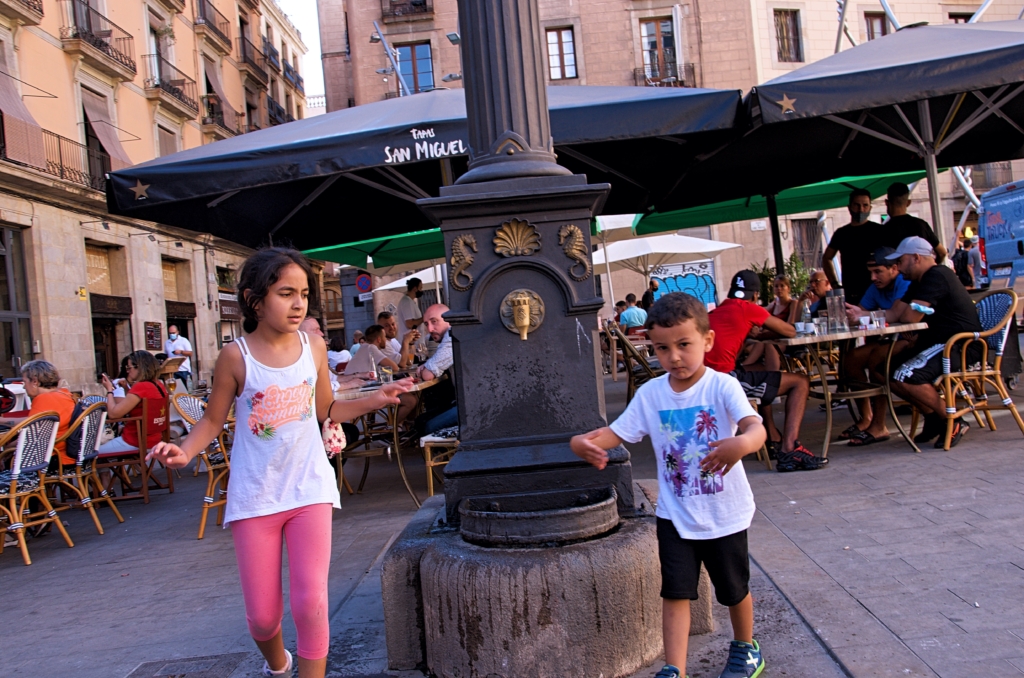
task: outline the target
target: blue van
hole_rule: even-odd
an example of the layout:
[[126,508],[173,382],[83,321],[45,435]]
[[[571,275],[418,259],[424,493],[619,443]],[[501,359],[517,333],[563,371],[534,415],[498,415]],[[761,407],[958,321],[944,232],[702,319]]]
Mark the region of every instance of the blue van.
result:
[[1018,276],[1024,276],[1024,182],[1015,182],[998,187],[982,195],[979,210],[978,231],[983,270],[979,285],[992,283],[997,280],[1008,280],[1007,286],[1012,288]]

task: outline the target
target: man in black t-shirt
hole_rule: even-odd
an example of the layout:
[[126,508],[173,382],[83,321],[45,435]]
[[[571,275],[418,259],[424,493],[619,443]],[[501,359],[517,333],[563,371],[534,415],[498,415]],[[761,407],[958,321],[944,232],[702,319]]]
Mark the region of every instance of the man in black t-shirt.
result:
[[659,288],[659,284],[657,280],[651,279],[648,290],[644,293],[640,302],[639,306],[646,311],[654,304],[655,298],[655,294]]
[[879,244],[896,249],[908,237],[919,237],[929,242],[933,247],[937,263],[943,263],[947,254],[947,249],[937,238],[932,228],[926,221],[909,215],[907,211],[911,203],[909,186],[900,182],[895,182],[889,186],[885,203],[889,217],[879,232],[880,236]]
[[834,290],[840,286],[833,262],[837,252],[841,258],[842,272],[842,286],[848,303],[858,304],[861,298],[871,284],[867,263],[871,254],[878,246],[880,224],[868,220],[871,209],[871,195],[866,189],[855,189],[850,194],[848,208],[851,219],[850,223],[839,228],[833,235],[823,255],[821,265],[825,275]]
[[[910,347],[894,357],[890,385],[892,391],[917,407],[925,415],[924,428],[914,439],[916,443],[928,442],[945,431],[945,404],[933,384],[943,373],[943,353],[946,340],[961,332],[980,332],[982,328],[975,305],[953,271],[943,265],[936,264],[931,244],[918,236],[904,239],[897,251],[886,258],[898,261],[900,272],[911,284],[906,294],[887,313],[887,318],[899,322],[925,322],[929,326],[920,333]],[[954,421],[951,447],[957,444],[970,427],[961,417]],[[980,358],[980,348],[973,344],[968,350],[968,365]],[[879,428],[884,431],[884,411],[875,416],[871,428]],[[959,365],[962,357],[956,349],[950,356],[951,364]],[[940,437],[935,447],[942,448],[944,440]]]

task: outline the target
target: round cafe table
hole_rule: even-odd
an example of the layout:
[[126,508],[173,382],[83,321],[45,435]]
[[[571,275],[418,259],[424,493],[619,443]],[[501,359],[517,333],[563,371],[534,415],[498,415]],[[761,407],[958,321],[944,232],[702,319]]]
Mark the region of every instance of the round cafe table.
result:
[[[921,451],[905,430],[896,414],[888,379],[882,384],[847,380],[842,365],[850,345],[854,340],[864,337],[888,337],[890,341],[885,363],[885,375],[890,374],[890,364],[896,342],[896,334],[913,332],[927,328],[927,323],[914,323],[892,324],[882,327],[849,330],[821,335],[811,334],[799,334],[795,337],[764,340],[782,347],[801,346],[807,349],[813,366],[818,375],[816,380],[812,377],[810,397],[823,400],[825,404],[826,426],[822,456],[827,457],[831,435],[833,414],[831,401],[836,398],[855,399],[885,395],[891,417],[899,433],[915,452]],[[830,388],[827,362],[821,353],[827,353],[829,345],[834,342],[839,345],[839,361],[834,382]]]
[[[398,406],[389,405],[384,411],[393,439],[392,443],[401,477],[406,488],[418,508],[422,505],[410,483],[407,476],[402,455],[397,417]],[[334,394],[335,400],[357,400],[370,396],[381,388],[381,384],[339,391]],[[434,386],[448,378],[443,375],[427,381],[419,382],[412,385],[407,392],[412,393],[418,393]]]

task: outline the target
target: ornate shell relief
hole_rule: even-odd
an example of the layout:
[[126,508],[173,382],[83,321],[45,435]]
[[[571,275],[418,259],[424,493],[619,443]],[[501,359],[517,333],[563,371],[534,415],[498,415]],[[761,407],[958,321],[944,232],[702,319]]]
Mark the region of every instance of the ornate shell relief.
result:
[[520,256],[528,256],[539,250],[541,246],[541,238],[535,227],[525,220],[512,219],[503,223],[497,230],[493,240],[496,253],[505,257]]

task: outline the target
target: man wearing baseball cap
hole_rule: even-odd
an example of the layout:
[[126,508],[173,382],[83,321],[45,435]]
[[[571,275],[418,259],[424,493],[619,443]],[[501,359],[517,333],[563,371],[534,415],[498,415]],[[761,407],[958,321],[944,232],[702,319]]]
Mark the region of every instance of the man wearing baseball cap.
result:
[[[929,327],[919,333],[911,345],[894,357],[890,385],[894,393],[915,405],[925,416],[923,430],[914,439],[916,443],[925,443],[937,437],[936,448],[942,448],[945,440],[940,435],[945,429],[945,404],[932,384],[942,373],[942,361],[945,342],[956,333],[982,331],[977,311],[967,291],[950,268],[936,263],[931,243],[921,237],[908,237],[902,241],[896,251],[886,256],[887,260],[896,261],[902,275],[911,281],[908,291],[887,313],[887,320],[906,323],[925,322]],[[877,437],[885,430],[885,409],[879,408],[866,432]],[[950,447],[955,446],[969,429],[969,425],[960,417],[953,422]],[[968,350],[968,363],[980,359],[980,348],[973,344]],[[950,355],[953,365],[962,360],[958,349]],[[886,376],[875,374],[880,379]]]
[[[877,247],[869,256],[866,267],[871,283],[858,305],[847,304],[847,311],[851,324],[856,324],[859,317],[866,316],[870,311],[883,310],[887,311],[906,294],[910,284],[899,272],[896,262],[886,258],[896,252],[892,247]],[[839,435],[839,440],[848,439],[850,446],[862,446],[889,439],[890,435],[883,425],[877,436],[867,433],[873,418],[873,412],[883,410],[888,406],[883,395],[872,399],[857,399],[862,418]],[[845,374],[852,381],[864,381],[866,372],[873,372],[885,359],[889,345],[870,338],[865,345],[853,348],[848,352],[844,361]],[[901,340],[904,349],[908,343]]]
[[[827,459],[817,457],[798,442],[799,430],[809,393],[809,381],[806,376],[776,371],[748,371],[737,363],[751,329],[757,327],[773,332],[778,336],[793,337],[796,333],[794,326],[785,321],[770,315],[767,310],[756,303],[761,289],[760,279],[753,271],[743,270],[733,276],[727,298],[709,314],[709,325],[714,334],[712,349],[705,354],[705,365],[713,370],[731,375],[737,378],[749,398],[758,399],[769,438],[769,450],[775,454],[778,461],[777,468],[780,472],[820,469],[827,463]],[[771,405],[775,397],[786,395],[785,431],[780,433],[773,421]]]

